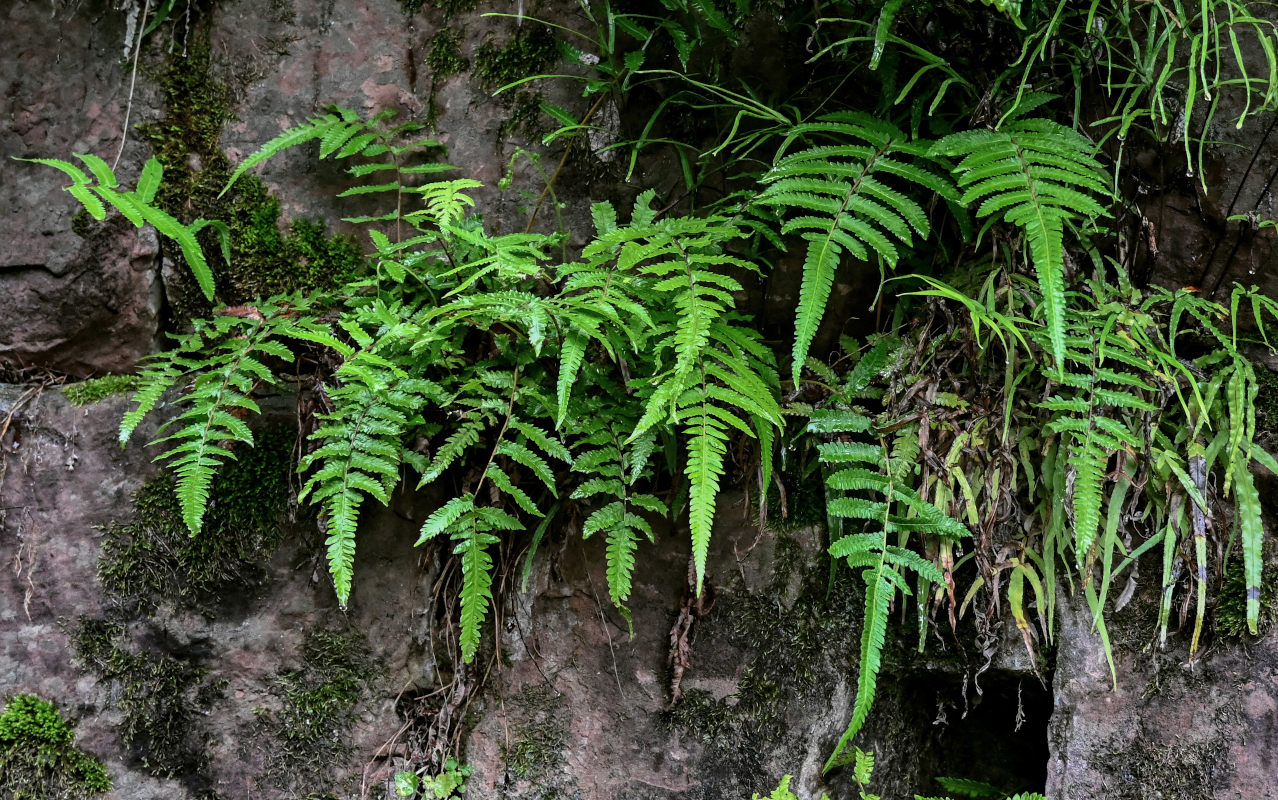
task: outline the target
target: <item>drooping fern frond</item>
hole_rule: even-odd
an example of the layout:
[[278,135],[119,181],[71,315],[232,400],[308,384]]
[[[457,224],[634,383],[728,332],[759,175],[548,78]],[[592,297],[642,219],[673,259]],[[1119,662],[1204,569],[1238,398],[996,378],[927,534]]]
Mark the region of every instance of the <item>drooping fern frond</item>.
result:
[[[637,199],[630,225],[603,233],[582,252],[595,276],[602,276],[606,293],[615,282],[625,285],[652,310],[648,355],[658,367],[652,376],[637,382],[644,410],[626,442],[634,442],[656,426],[675,425],[682,434],[686,455],[683,471],[689,482],[689,523],[697,594],[701,591],[728,438],[734,434],[757,438],[756,427],[780,426],[779,387],[772,356],[757,334],[730,311],[734,303],[732,293],[743,288],[731,272],[758,271],[754,264],[723,252],[723,243],[742,237],[740,229],[719,217],[655,219],[649,192]],[[604,339],[603,346],[614,347],[613,340]]]
[[[760,178],[767,188],[755,203],[783,215],[782,234],[798,233],[807,241],[792,353],[792,372],[796,384],[824,312],[843,255],[864,261],[878,260],[894,269],[900,256],[898,246],[911,247],[915,235],[925,239],[932,230],[922,204],[905,191],[934,192],[950,200],[959,199],[949,180],[915,163],[929,152],[926,145],[910,142],[904,133],[887,123],[860,114],[834,114],[792,128],[771,169]],[[839,144],[812,147],[789,155],[783,153],[793,141],[815,137],[833,137]]]
[[292,362],[294,354],[275,338],[278,333],[267,317],[260,314],[243,317],[216,316],[199,357],[175,356],[144,376],[144,385],[135,398],[140,405],[123,421],[122,438],[126,438],[143,414],[151,409],[164,386],[177,376],[175,364],[195,375],[192,386],[182,399],[187,409],[161,427],[155,443],[171,443],[159,459],[165,459],[176,476],[176,490],[184,522],[193,536],[200,532],[213,478],[222,461],[236,457],[228,447],[235,441],[251,446],[254,440],[244,416],[261,412],[252,395],[258,385],[275,383],[275,375],[263,362],[267,357]]
[[197,219],[188,226],[153,204],[163,171],[162,163],[154,156],[145,163],[135,191],[118,192],[119,183],[111,168],[99,157],[89,154],[77,154],[93,174],[93,180],[77,167],[65,161],[54,159],[16,159],[58,168],[72,179],[72,184],[64,188],[79,201],[93,218],[100,221],[107,217],[104,202],[117,210],[139,229],[149,223],[161,234],[177,243],[206,299],[214,300],[214,285],[212,272],[195,235],[205,227],[213,227],[219,236],[223,255],[229,263],[229,230],[223,222]]
[[403,436],[416,424],[418,411],[429,398],[439,398],[439,388],[430,381],[410,377],[400,369],[363,350],[345,362],[336,374],[339,384],[327,392],[335,410],[320,417],[323,421],[311,438],[318,446],[300,460],[299,472],[314,469],[298,497],[320,505],[327,536],[326,544],[330,569],[339,602],[345,607],[349,597],[353,567],[356,530],[362,503],[368,495],[388,505],[391,492],[400,479],[400,465],[403,459]]
[[961,203],[970,206],[979,202],[976,216],[998,218],[1025,231],[1031,260],[1039,282],[1051,354],[1059,375],[1065,371],[1065,315],[1066,311],[1064,233],[1066,225],[1084,217],[1091,219],[1109,215],[1104,204],[1111,199],[1108,176],[1096,159],[1096,146],[1077,131],[1044,118],[1010,121],[998,130],[977,130],[960,132],[941,139],[931,148],[934,154],[963,158],[954,169],[962,194]]
[[913,459],[893,452],[882,437],[876,442],[859,440],[853,436],[875,432],[874,420],[857,410],[822,409],[812,412],[809,430],[836,439],[819,445],[820,459],[826,471],[827,513],[841,523],[831,529],[844,530],[842,522],[851,521],[855,529],[832,542],[828,553],[861,570],[866,587],[857,687],[852,718],[825,766],[827,771],[840,763],[840,756],[864,725],[875,696],[890,606],[898,591],[905,596],[912,594],[907,576],[910,572],[931,583],[943,583],[944,575],[934,563],[906,547],[903,538],[916,533],[956,540],[969,535],[967,528],[918,495],[907,483],[915,467]]

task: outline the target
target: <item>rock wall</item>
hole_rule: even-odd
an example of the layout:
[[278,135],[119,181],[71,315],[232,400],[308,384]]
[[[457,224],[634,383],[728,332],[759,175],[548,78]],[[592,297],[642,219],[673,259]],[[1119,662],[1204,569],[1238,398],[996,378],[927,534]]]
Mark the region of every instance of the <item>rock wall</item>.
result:
[[[404,10],[396,0],[225,0],[192,4],[145,40],[136,72],[127,57],[129,3],[16,1],[0,12],[12,52],[1,61],[4,242],[0,250],[0,292],[11,310],[0,318],[0,362],[7,384],[0,398],[0,693],[37,692],[79,720],[79,745],[108,763],[116,798],[393,797],[392,775],[447,746],[475,767],[468,796],[476,798],[747,798],[791,771],[802,796],[852,796],[846,777],[823,785],[819,766],[850,715],[860,612],[853,587],[829,584],[813,558],[819,539],[811,529],[760,533],[745,497],[724,505],[710,566],[715,599],[698,608],[686,598],[686,534],[671,531],[640,557],[631,624],[607,603],[599,542],[553,531],[536,556],[526,585],[510,573],[495,645],[475,672],[453,674],[435,639],[437,553],[412,549],[423,500],[406,496],[364,524],[350,609],[336,608],[313,520],[283,521],[259,573],[239,573],[222,601],[111,590],[100,575],[104,549],[143,540],[111,538],[139,512],[133,497],[158,477],[146,447],[116,445],[119,397],[75,409],[54,388],[20,381],[129,371],[171,329],[180,288],[154,236],[122,222],[86,223],[54,170],[8,160],[92,152],[112,160],[128,127],[118,172],[130,181],[152,148],[133,126],[163,124],[176,110],[164,76],[188,42],[207,43],[210,75],[227,92],[230,119],[218,119],[218,145],[235,162],[283,129],[338,103],[367,113],[394,108],[415,119],[437,114],[438,136],[460,171],[489,185],[481,197],[492,224],[510,229],[525,220],[525,196],[541,189],[526,161],[519,161],[513,191],[495,189],[520,137],[506,127],[514,111],[472,74],[434,75],[426,56],[440,31],[459,31],[460,55],[472,60],[481,44],[520,35],[511,22]],[[1263,797],[1278,779],[1271,753],[1278,730],[1278,640],[1272,630],[1257,641],[1222,640],[1187,671],[1184,654],[1143,648],[1153,629],[1140,617],[1119,657],[1119,688],[1113,689],[1086,612],[1070,606],[1063,613],[1057,659],[1040,684],[1015,641],[976,655],[950,646],[923,659],[902,639],[892,645],[868,739],[881,757],[875,786],[887,797],[940,791],[927,780],[982,762],[983,775],[1047,785],[1050,797]],[[1149,198],[1147,270],[1185,284],[1259,283],[1278,296],[1278,274],[1266,266],[1274,232],[1238,234],[1223,223],[1229,214],[1265,208],[1276,144],[1264,130],[1239,143],[1259,154],[1245,165],[1224,145],[1208,153],[1219,193],[1199,199],[1190,181],[1166,179]],[[335,232],[352,207],[333,198],[339,172],[299,151],[269,162],[261,177],[282,204],[283,220],[319,217]],[[628,193],[603,163],[571,167],[563,211],[576,231],[591,199]],[[678,706],[670,702],[671,630],[684,630],[688,660]],[[140,560],[162,571],[183,563],[181,543],[167,540],[166,561]],[[537,13],[578,24],[572,5],[547,3]],[[459,737],[442,743],[424,734],[460,722]],[[556,103],[581,104],[573,90],[547,85]],[[980,691],[971,679],[988,655],[994,659]],[[141,713],[157,729],[130,729]]]

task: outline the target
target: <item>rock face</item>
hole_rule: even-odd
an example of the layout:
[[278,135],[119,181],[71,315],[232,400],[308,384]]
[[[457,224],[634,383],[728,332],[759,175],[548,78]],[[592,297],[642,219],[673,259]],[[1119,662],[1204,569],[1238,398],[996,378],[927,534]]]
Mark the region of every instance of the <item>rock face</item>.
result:
[[[697,606],[686,595],[686,532],[668,532],[641,557],[629,621],[608,602],[600,541],[553,531],[533,560],[525,588],[512,552],[494,645],[473,669],[453,672],[432,633],[445,617],[434,594],[442,556],[412,548],[424,501],[408,496],[364,521],[350,609],[337,609],[322,563],[322,539],[311,520],[285,525],[263,570],[210,607],[145,601],[105,589],[99,574],[106,526],[134,519],[133,496],[157,475],[145,447],[118,448],[114,431],[126,404],[117,398],[76,410],[52,389],[4,385],[0,397],[0,693],[33,692],[54,700],[79,720],[80,745],[107,762],[118,798],[124,798],[393,797],[393,774],[449,752],[474,766],[468,798],[724,799],[768,792],[784,772],[802,797],[854,795],[847,776],[824,783],[820,770],[853,707],[861,610],[850,575],[830,581],[815,560],[821,537],[812,529],[759,534],[743,497],[724,502],[709,564],[715,599]],[[234,117],[219,134],[233,162],[333,102],[368,113],[397,108],[404,120],[438,112],[438,136],[462,175],[486,182],[479,201],[499,230],[522,229],[527,204],[542,188],[527,160],[518,160],[513,190],[495,188],[512,155],[511,109],[469,75],[433,76],[425,57],[441,30],[461,30],[460,56],[514,35],[510,22],[444,20],[436,10],[406,16],[398,1],[223,0],[163,26],[144,43],[134,86],[125,12],[102,0],[57,5],[19,0],[0,10],[11,54],[1,62],[4,241],[0,251],[0,365],[8,375],[31,368],[78,377],[132,369],[167,330],[163,242],[115,217],[99,224],[82,219],[57,170],[7,161],[10,156],[68,158],[77,151],[113,158],[125,125],[166,118],[159,73],[181,24],[207,31],[217,79],[228,87]],[[1181,651],[1152,657],[1137,647],[1119,652],[1116,691],[1084,610],[1064,611],[1055,672],[1041,685],[1016,644],[989,650],[995,665],[975,682],[985,658],[931,644],[927,657],[915,654],[908,625],[890,646],[865,743],[880,755],[874,787],[886,797],[939,793],[932,775],[964,775],[974,763],[1008,785],[1047,786],[1053,798],[1251,798],[1271,795],[1278,771],[1278,637],[1214,647],[1188,672]],[[1170,178],[1153,187],[1144,210],[1152,243],[1140,267],[1171,284],[1227,288],[1234,279],[1278,295],[1278,272],[1263,270],[1275,231],[1244,232],[1225,216],[1273,210],[1267,193],[1278,143],[1263,132],[1235,142],[1258,153],[1245,165],[1226,147],[1207,151],[1216,192],[1200,201],[1191,183]],[[343,175],[311,150],[286,153],[260,170],[288,218],[337,218],[366,210],[333,198]],[[562,179],[566,226],[584,232],[591,198],[621,196],[608,165],[593,161]],[[157,733],[128,730],[140,705],[153,725],[173,723],[177,752],[156,749]],[[150,152],[135,134],[125,145],[118,174],[130,182]],[[769,290],[781,298],[798,286],[793,263]],[[540,12],[580,25],[572,4],[547,4]],[[575,90],[551,84],[551,100],[581,110]],[[671,705],[672,650],[679,655],[681,702]],[[84,621],[99,623],[96,650],[85,648]]]
[[[1116,649],[1117,687],[1113,686],[1101,642],[1090,630],[1091,616],[1084,604],[1075,602],[1063,611],[1055,683],[1055,706],[1049,730],[1052,753],[1048,769],[1048,797],[1059,798],[1102,796],[1119,800],[1157,800],[1161,798],[1211,798],[1217,800],[1271,796],[1278,773],[1278,634],[1271,628],[1256,641],[1221,640],[1191,668],[1183,646],[1165,653],[1128,646]],[[1120,622],[1147,626],[1148,620]]]
[[[46,3],[9,3],[2,13],[10,50],[0,67],[0,119],[0,151],[5,178],[0,187],[0,211],[8,222],[0,259],[0,293],[11,305],[0,321],[0,366],[45,368],[82,377],[98,372],[126,371],[155,347],[161,302],[155,232],[138,230],[119,217],[100,224],[76,215],[80,206],[60,188],[68,183],[65,174],[43,165],[13,163],[12,158],[48,157],[70,160],[73,153],[94,153],[111,160],[119,148],[129,96],[129,75],[119,61],[124,37],[123,14],[103,13],[98,20],[85,8],[81,13],[51,12]],[[135,137],[124,147],[119,173],[124,180],[135,177],[147,151]],[[145,105],[145,92],[134,98]]]

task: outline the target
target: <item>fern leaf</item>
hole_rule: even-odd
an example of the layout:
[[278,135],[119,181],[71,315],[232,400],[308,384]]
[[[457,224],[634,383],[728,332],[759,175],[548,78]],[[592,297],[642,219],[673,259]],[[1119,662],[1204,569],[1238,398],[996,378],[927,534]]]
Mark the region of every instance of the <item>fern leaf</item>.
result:
[[1234,487],[1243,555],[1246,590],[1246,618],[1249,631],[1254,635],[1258,634],[1259,613],[1263,564],[1264,534],[1261,503],[1247,460],[1241,457],[1234,470]]
[[685,431],[688,455],[685,473],[690,480],[689,499],[689,521],[692,544],[696,595],[701,594],[720,480],[724,473],[724,461],[727,437],[722,425],[709,413],[708,404],[703,404],[702,410]]
[[303,124],[289,129],[269,141],[258,150],[243,161],[235,170],[218,196],[223,197],[241,176],[248,170],[286,149],[312,140],[323,139],[337,129],[345,129],[348,122],[332,113],[312,118]]
[[477,650],[480,637],[480,628],[492,599],[492,576],[493,562],[487,550],[488,546],[497,542],[497,537],[478,528],[473,517],[467,516],[460,521],[460,530],[453,532],[454,539],[458,542],[453,553],[460,555],[463,583],[460,595],[461,619],[459,642],[463,659],[467,663],[472,661]]
[[966,205],[985,198],[976,214],[987,217],[1002,212],[1005,221],[1024,229],[1040,289],[1051,352],[1059,376],[1065,373],[1064,230],[1066,223],[1085,215],[1091,217],[1107,215],[1103,206],[1093,195],[1110,199],[1104,172],[1095,159],[1095,148],[1087,139],[1071,129],[1046,120],[1018,120],[997,131],[965,131],[945,137],[933,146],[932,153],[964,157],[955,169],[960,187],[966,187],[961,201]]
[[1090,433],[1072,451],[1074,479],[1070,492],[1070,500],[1074,522],[1075,554],[1080,569],[1084,569],[1099,526],[1103,499],[1102,486],[1109,456],[1095,444]]
[[474,495],[466,494],[452,499],[432,512],[423,524],[418,541],[415,544],[419,546],[429,540],[447,531],[463,516],[474,509]]
[[843,750],[851,743],[866,721],[874,699],[881,662],[882,650],[886,642],[886,629],[891,597],[893,596],[893,585],[885,575],[886,567],[881,571],[867,570],[865,574],[866,583],[865,612],[862,630],[856,696],[851,719],[824,768],[829,770]]

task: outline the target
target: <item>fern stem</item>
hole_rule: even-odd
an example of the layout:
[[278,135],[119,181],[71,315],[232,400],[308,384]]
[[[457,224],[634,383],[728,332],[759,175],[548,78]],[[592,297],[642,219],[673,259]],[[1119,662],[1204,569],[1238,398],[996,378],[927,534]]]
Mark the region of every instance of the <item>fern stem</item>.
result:
[[[540,194],[525,229],[525,233],[531,232],[538,213],[565,165],[572,148],[571,139],[566,146],[554,172]],[[585,126],[602,105],[608,97],[608,93],[601,93],[594,103],[580,121],[580,126]]]
[[519,368],[517,365],[513,371],[511,394],[505,419],[493,445],[488,460],[472,493],[473,498],[478,499],[480,490],[491,466],[495,459],[499,447],[509,427],[512,416],[518,389]]

